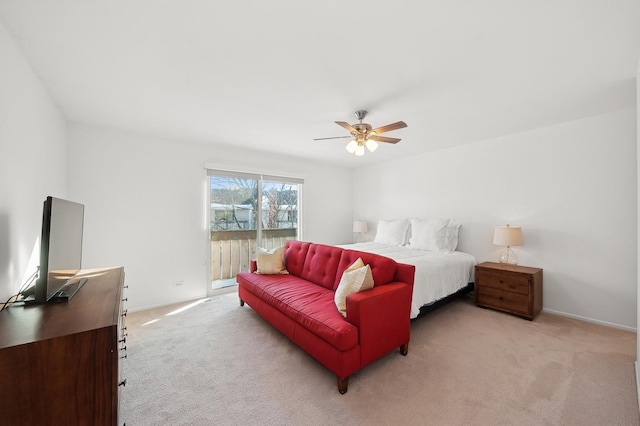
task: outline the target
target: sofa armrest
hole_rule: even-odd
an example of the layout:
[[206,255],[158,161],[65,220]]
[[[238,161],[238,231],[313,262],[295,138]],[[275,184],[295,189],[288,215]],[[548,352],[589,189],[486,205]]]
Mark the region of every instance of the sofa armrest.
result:
[[377,286],[372,289],[349,295],[346,300],[346,319],[358,328],[361,351],[361,362],[363,366],[399,347],[409,342],[410,336],[410,316],[412,293],[412,285],[401,282],[394,282],[388,284]]
[[409,284],[412,286],[414,285],[415,271],[415,265],[413,265],[398,263],[397,266],[395,275],[394,280],[397,281]]
[[257,271],[257,260],[255,259],[251,259],[250,262],[250,268],[249,272],[253,273]]

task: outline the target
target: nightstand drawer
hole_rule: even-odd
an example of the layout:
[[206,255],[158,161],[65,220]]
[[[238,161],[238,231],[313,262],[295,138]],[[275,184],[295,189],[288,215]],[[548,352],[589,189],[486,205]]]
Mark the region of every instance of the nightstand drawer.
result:
[[522,314],[528,314],[529,310],[529,296],[508,291],[504,291],[490,287],[480,287],[476,289],[476,301],[478,305],[480,305]]
[[495,272],[491,270],[479,269],[475,280],[480,283],[484,287],[490,287],[511,292],[527,295],[529,294],[529,280],[528,276],[520,274],[512,274],[502,271]]

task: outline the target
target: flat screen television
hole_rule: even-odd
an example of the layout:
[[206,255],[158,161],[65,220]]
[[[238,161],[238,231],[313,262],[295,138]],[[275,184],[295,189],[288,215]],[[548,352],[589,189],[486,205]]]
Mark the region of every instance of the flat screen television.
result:
[[63,296],[63,287],[68,286],[81,268],[82,258],[83,229],[84,219],[84,205],[74,202],[49,196],[44,202],[42,226],[39,275],[35,287],[35,302],[43,303],[55,298],[69,300],[84,282],[77,287],[70,296]]

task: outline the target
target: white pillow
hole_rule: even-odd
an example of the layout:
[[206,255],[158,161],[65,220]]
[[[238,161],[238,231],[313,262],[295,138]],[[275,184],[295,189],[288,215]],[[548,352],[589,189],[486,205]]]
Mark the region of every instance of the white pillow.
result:
[[409,223],[407,220],[379,220],[375,238],[374,241],[375,243],[395,245],[400,246],[406,244],[406,240]]
[[447,226],[446,230],[445,245],[445,249],[451,251],[455,251],[457,247],[459,230],[461,224],[454,224],[452,219],[451,221]]
[[412,235],[410,241],[411,248],[432,251],[438,251],[447,249],[447,226],[451,219],[431,219],[427,220],[421,219],[412,219],[411,222]]
[[334,301],[339,312],[346,317],[346,299],[348,295],[372,288],[373,288],[374,284],[370,266],[364,264],[361,258],[358,258],[355,262],[344,271],[334,296]]
[[257,248],[257,274],[288,274],[286,268],[284,259],[285,247],[279,247],[269,251],[263,248]]

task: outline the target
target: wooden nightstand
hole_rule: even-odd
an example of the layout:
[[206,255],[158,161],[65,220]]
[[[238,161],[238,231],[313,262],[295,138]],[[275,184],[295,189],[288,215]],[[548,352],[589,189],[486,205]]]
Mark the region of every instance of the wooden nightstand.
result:
[[532,320],[542,310],[543,270],[538,268],[508,265],[490,262],[485,262],[475,266],[475,301],[478,306],[492,308],[500,310],[517,315],[526,319]]

